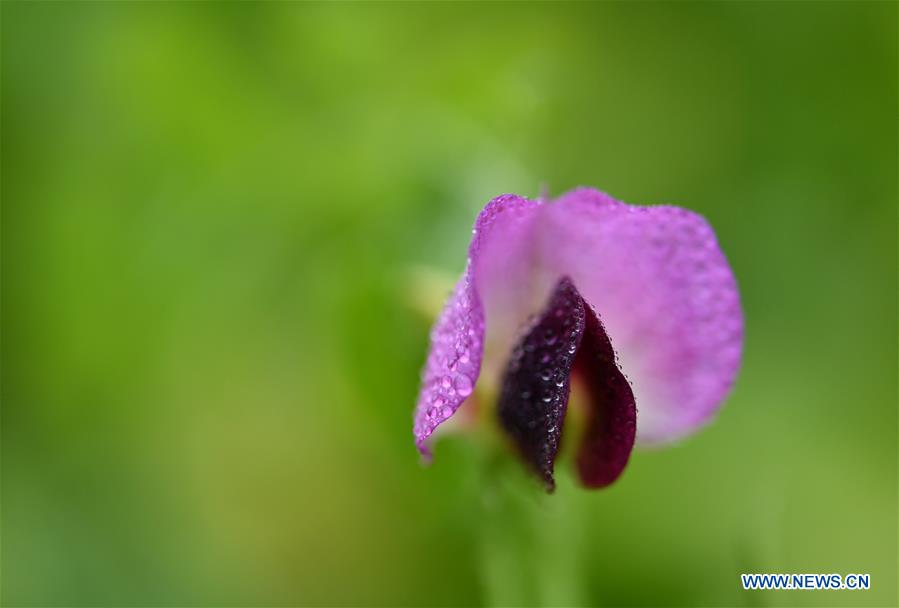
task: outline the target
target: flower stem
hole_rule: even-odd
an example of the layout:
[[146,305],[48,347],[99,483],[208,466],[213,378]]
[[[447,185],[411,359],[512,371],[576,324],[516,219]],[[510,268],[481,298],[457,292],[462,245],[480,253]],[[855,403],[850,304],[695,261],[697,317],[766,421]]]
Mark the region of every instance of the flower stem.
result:
[[581,564],[583,530],[581,513],[575,497],[577,490],[568,478],[563,475],[561,487],[554,495],[546,495],[537,479],[526,476],[519,463],[496,450],[488,456],[482,502],[481,554],[485,604],[489,606],[580,606],[586,603]]

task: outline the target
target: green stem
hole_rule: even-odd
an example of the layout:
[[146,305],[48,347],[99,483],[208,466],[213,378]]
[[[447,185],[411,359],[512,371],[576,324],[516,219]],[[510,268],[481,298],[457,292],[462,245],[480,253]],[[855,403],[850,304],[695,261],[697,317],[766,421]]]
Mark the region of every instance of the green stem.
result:
[[562,477],[559,490],[553,495],[546,494],[536,480],[526,476],[522,466],[503,451],[493,450],[486,459],[482,504],[481,554],[485,602],[488,606],[580,606],[586,603],[581,564],[583,530],[581,526],[582,516],[574,497],[578,491],[567,477]]

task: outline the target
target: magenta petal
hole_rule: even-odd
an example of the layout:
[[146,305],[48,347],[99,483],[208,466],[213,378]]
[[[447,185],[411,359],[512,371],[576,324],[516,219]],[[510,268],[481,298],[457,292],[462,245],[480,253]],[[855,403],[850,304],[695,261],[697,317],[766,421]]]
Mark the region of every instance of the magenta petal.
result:
[[514,254],[518,250],[526,250],[529,245],[530,224],[538,203],[512,195],[504,195],[493,200],[485,206],[476,221],[466,269],[431,332],[431,346],[422,375],[422,383],[414,418],[414,433],[418,449],[424,455],[429,456],[426,440],[440,424],[451,417],[473,391],[480,373],[485,341],[485,316],[480,289],[486,276],[491,285],[491,293],[497,294],[496,306],[512,305],[510,299],[517,289],[526,287],[528,257]]
[[703,424],[714,414],[733,384],[741,360],[743,320],[736,282],[730,267],[718,245],[713,230],[700,215],[672,206],[641,207],[624,204],[593,190],[579,190],[559,198],[557,203],[542,207],[541,235],[552,246],[541,248],[542,263],[559,275],[571,276],[586,301],[598,310],[640,407],[638,438],[643,442],[664,442],[680,438]]
[[476,291],[472,285],[470,265],[463,274],[437,322],[431,332],[431,348],[423,374],[422,385],[414,417],[414,432],[418,449],[425,457],[430,455],[425,441],[439,425],[453,415],[465,399],[472,392],[479,373],[483,350],[484,320],[483,309]]

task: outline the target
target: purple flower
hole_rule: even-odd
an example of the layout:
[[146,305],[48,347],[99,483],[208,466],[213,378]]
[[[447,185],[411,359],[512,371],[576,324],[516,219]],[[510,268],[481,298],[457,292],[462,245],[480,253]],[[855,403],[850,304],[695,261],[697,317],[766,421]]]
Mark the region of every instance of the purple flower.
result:
[[431,345],[415,414],[414,432],[418,449],[429,457],[427,438],[471,396],[477,383],[500,387],[497,408],[500,423],[524,459],[552,491],[554,462],[559,448],[573,374],[582,380],[588,406],[576,461],[579,478],[587,487],[604,487],[620,477],[637,439],[643,444],[663,444],[683,437],[708,422],[729,392],[741,362],[743,321],[736,281],[708,223],[697,214],[674,206],[632,207],[595,190],[579,188],[548,204],[507,194],[490,201],[477,218],[465,270],[431,333]]

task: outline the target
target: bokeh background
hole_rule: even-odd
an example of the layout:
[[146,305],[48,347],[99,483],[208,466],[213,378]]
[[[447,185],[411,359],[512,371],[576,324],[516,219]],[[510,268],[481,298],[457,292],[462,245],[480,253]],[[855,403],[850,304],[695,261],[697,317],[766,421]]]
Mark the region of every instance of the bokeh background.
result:
[[[510,605],[895,606],[897,574],[897,7],[895,3],[452,4],[2,3],[3,378],[2,427],[2,603],[9,606]],[[505,191],[536,196],[543,184],[555,195],[577,185],[593,185],[631,203],[675,203],[707,215],[739,277],[747,319],[745,363],[736,390],[714,424],[673,449],[637,453],[624,477],[606,492],[583,492],[563,470],[557,495],[545,497],[510,456],[487,449],[481,432],[445,437],[432,467],[422,468],[411,441],[411,414],[433,306],[462,267],[472,219],[488,199]],[[869,592],[743,592],[741,572],[871,573]]]

